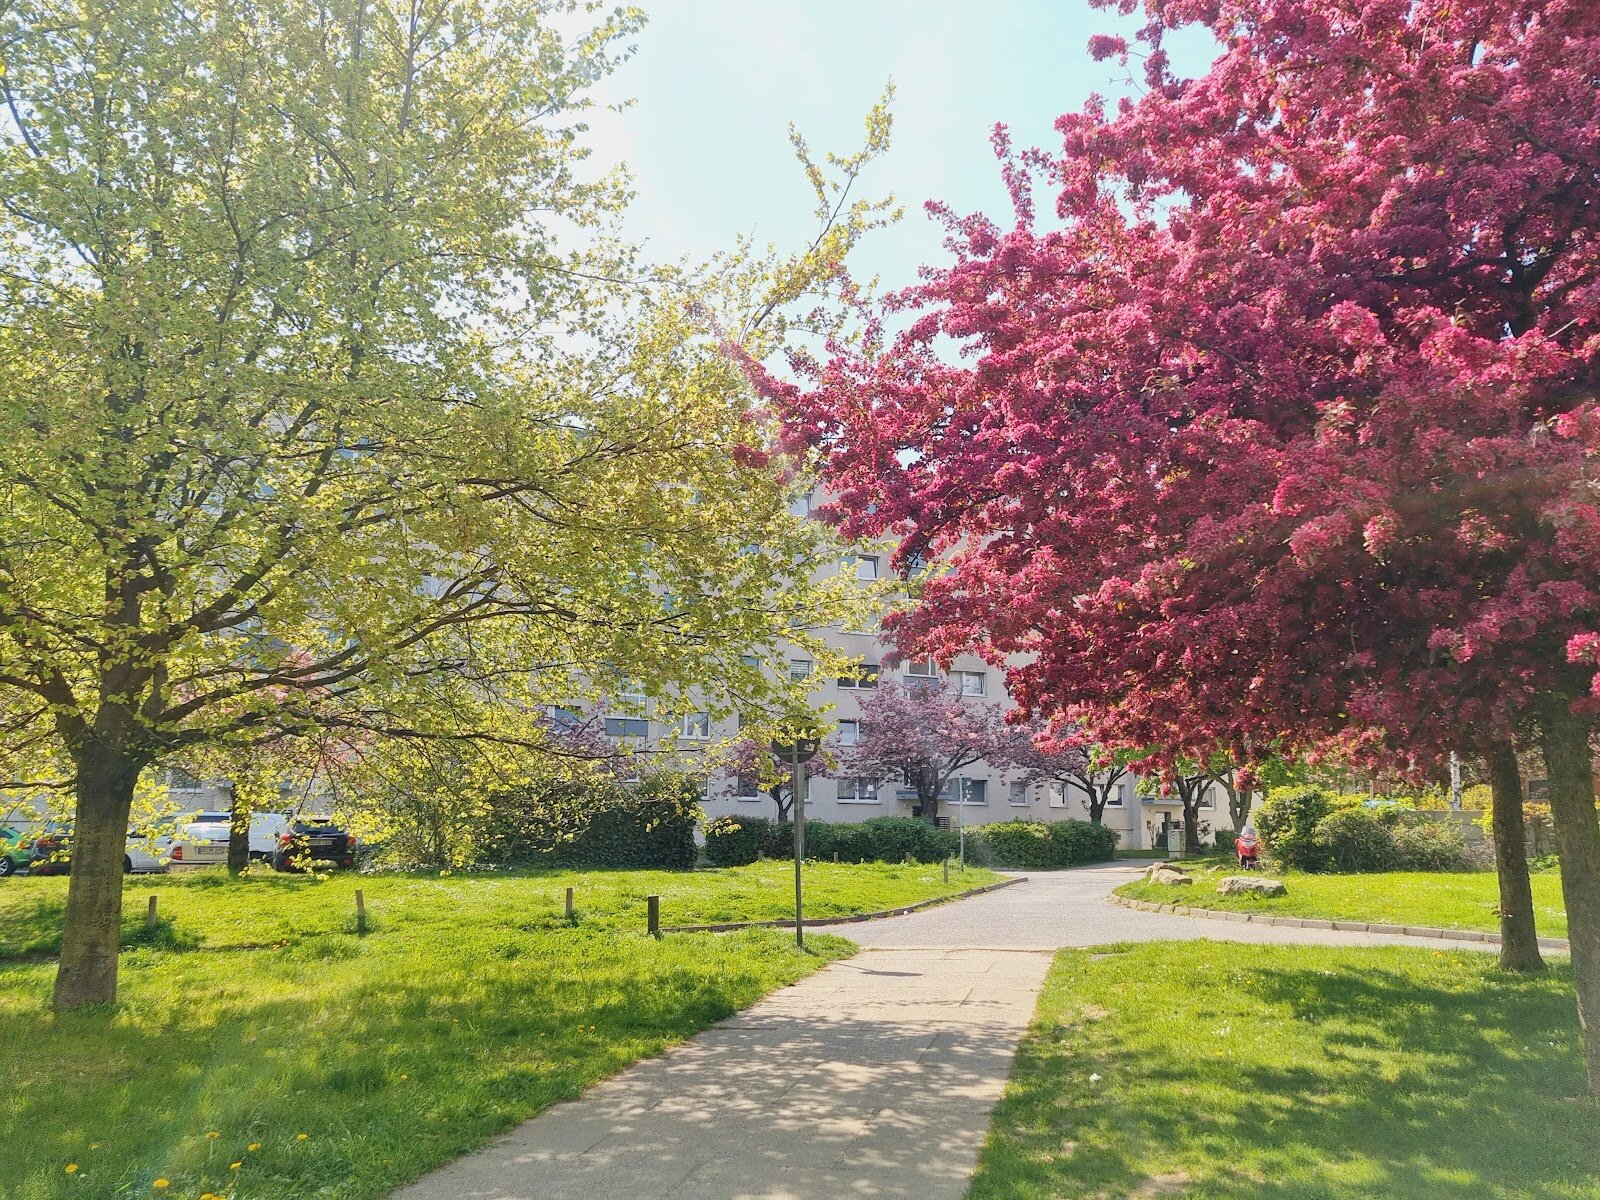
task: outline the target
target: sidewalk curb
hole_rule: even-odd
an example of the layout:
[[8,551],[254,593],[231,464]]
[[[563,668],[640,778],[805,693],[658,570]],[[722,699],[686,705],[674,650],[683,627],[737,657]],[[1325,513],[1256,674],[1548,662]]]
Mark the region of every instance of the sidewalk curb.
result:
[[[992,884],[888,910],[839,917],[817,918],[806,918],[804,923],[807,928],[851,924],[908,914],[946,903],[976,896],[1008,887],[1028,882],[1028,876],[1007,878]],[[791,919],[673,926],[661,926],[661,933],[727,932],[757,928],[793,928],[795,923]]]
[[[1120,896],[1113,892],[1105,897],[1108,903],[1133,910],[1207,919],[1299,928],[1362,932],[1382,935],[1432,938],[1500,945],[1502,936],[1497,933],[1436,927],[1417,927],[1338,920],[1280,917],[1263,914],[1218,910],[1197,906],[1161,904]],[[1537,940],[1541,949],[1571,953],[1568,939],[1541,937]]]

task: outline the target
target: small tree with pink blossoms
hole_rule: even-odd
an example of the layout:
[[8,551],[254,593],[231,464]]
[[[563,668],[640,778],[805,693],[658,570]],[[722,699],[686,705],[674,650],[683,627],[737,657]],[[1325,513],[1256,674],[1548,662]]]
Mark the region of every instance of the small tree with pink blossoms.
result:
[[774,755],[769,744],[753,738],[747,738],[734,745],[728,752],[721,765],[740,782],[739,795],[765,795],[774,802],[776,820],[781,823],[791,819],[793,800],[793,779],[790,767]]
[[1008,764],[1022,770],[1024,783],[1047,783],[1060,786],[1065,797],[1067,787],[1082,791],[1090,822],[1102,824],[1104,812],[1119,783],[1129,775],[1126,752],[1112,752],[1072,734],[1057,738],[1041,725],[1030,727],[1030,737],[1018,746]]
[[1025,728],[1008,724],[1004,710],[993,704],[962,697],[955,691],[930,684],[907,686],[886,681],[861,702],[858,741],[852,745],[838,745],[836,775],[899,783],[915,790],[922,817],[935,822],[942,794],[960,771],[983,760],[998,766],[1010,764],[1029,737]]

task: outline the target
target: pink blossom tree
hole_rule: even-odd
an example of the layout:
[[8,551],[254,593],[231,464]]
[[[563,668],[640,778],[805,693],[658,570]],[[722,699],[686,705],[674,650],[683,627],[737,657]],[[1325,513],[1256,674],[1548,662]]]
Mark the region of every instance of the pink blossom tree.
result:
[[[955,261],[892,302],[916,317],[892,342],[876,331],[863,352],[840,347],[809,388],[771,387],[797,441],[822,448],[847,535],[900,534],[903,555],[944,552],[949,566],[892,627],[905,649],[942,657],[973,646],[1026,661],[1010,679],[1020,703],[1051,720],[1078,719],[1091,736],[1200,759],[1222,747],[1234,762],[1251,762],[1253,745],[1301,750],[1353,736],[1417,766],[1456,746],[1495,761],[1519,738],[1538,740],[1548,765],[1591,1091],[1600,1094],[1600,831],[1591,768],[1600,648],[1600,498],[1590,486],[1600,435],[1600,7],[1577,0],[1146,0],[1145,94],[1112,110],[1098,99],[1058,120],[1061,150],[1014,156],[1002,130],[995,137],[1014,202],[1011,225],[943,212]],[[1222,47],[1205,76],[1177,78],[1162,43],[1172,28],[1205,23]],[[1052,220],[1039,220],[1032,191],[1041,177],[1056,191]],[[1101,37],[1097,54],[1127,55],[1122,39]]]
[[1009,764],[1021,770],[1023,783],[1046,783],[1066,789],[1075,788],[1082,792],[1090,821],[1096,824],[1102,823],[1105,809],[1117,787],[1129,774],[1127,753],[1111,751],[1085,740],[1075,728],[1062,736],[1053,735],[1046,726],[1035,723],[1027,728],[1029,736],[1014,749]]
[[994,704],[964,697],[952,689],[929,684],[904,685],[886,680],[861,701],[857,741],[852,745],[837,745],[832,749],[838,765],[832,771],[838,776],[897,782],[915,790],[921,815],[930,821],[937,820],[939,803],[953,779],[965,768],[984,761],[997,766],[1007,766],[1028,739],[1027,731],[1007,722],[1005,710]]

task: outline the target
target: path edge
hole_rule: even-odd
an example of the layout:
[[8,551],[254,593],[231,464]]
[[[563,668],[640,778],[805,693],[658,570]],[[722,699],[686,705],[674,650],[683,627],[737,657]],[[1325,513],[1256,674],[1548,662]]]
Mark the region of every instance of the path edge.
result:
[[[1341,920],[1281,917],[1266,914],[1235,912],[1195,906],[1150,902],[1122,896],[1113,891],[1105,897],[1108,903],[1133,910],[1207,919],[1299,928],[1320,929],[1486,943],[1499,945],[1502,939],[1499,933],[1438,927],[1419,927]],[[1571,953],[1569,939],[1541,937],[1537,939],[1541,949]]]
[[[1028,882],[1028,876],[1006,878],[992,884],[940,897],[936,897],[898,908],[846,916],[805,919],[804,924],[809,927],[845,925],[910,914],[939,905],[972,897]],[[793,919],[669,926],[661,926],[661,933],[729,932],[757,928],[794,928]]]

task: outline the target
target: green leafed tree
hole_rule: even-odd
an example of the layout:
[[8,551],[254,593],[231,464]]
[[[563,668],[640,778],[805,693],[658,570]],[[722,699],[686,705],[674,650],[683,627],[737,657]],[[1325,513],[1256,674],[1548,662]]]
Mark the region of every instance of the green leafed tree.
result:
[[[135,781],[152,765],[202,746],[229,752],[308,735],[357,753],[388,738],[538,747],[547,707],[632,677],[663,694],[708,689],[705,705],[785,701],[742,657],[836,619],[843,594],[806,582],[839,548],[785,512],[785,486],[764,464],[738,361],[709,329],[733,329],[757,358],[778,348],[749,315],[776,307],[748,272],[649,274],[609,232],[626,188],[584,162],[584,90],[616,65],[640,17],[560,0],[20,1],[0,19],[0,712],[19,771],[57,763],[74,799],[73,865],[54,1003],[61,1010],[115,998],[123,846]],[[842,227],[771,275],[784,305],[828,282],[860,219],[849,209]]]

